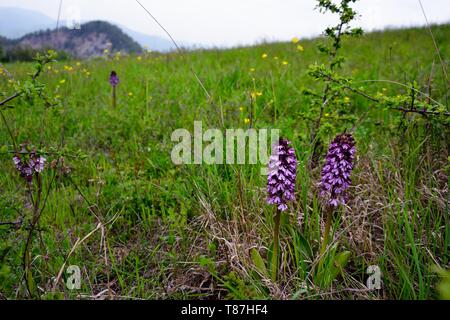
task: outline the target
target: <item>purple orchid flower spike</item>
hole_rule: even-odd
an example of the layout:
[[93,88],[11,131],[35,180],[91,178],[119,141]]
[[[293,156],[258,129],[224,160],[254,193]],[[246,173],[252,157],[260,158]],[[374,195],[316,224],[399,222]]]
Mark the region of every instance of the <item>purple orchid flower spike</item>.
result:
[[277,205],[277,209],[281,211],[287,210],[287,202],[295,200],[295,194],[294,196],[296,177],[297,161],[294,148],[290,147],[290,141],[281,138],[278,143],[273,148],[272,154],[269,161],[269,165],[268,184],[267,188],[268,194],[267,203]]
[[355,142],[351,134],[345,133],[337,136],[335,138],[330,144],[326,158],[326,162],[322,170],[322,178],[320,184],[320,195],[325,198],[329,206],[335,208],[341,204],[345,204],[348,198],[346,191],[351,183],[350,177],[354,164],[354,156],[356,151]]
[[112,71],[109,78],[109,82],[111,86],[115,88],[119,83],[120,81],[116,72],[114,71]]
[[109,82],[112,87],[112,105],[114,109],[116,106],[116,87],[120,82],[120,81],[116,72],[114,71],[112,71],[109,78]]

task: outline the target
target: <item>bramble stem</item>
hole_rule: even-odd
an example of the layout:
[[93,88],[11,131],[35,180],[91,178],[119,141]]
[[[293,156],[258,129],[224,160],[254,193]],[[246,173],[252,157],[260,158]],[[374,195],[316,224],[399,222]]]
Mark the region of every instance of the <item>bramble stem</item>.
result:
[[15,152],[19,151],[18,150],[16,142],[14,137],[10,128],[2,111],[0,109],[0,114],[3,122],[8,131],[9,134],[13,144]]
[[42,190],[42,180],[39,174],[40,173],[36,173],[37,196],[33,204],[34,208],[33,213],[33,217],[31,223],[29,232],[27,238],[24,251],[23,261],[25,276],[25,280],[27,291],[31,299],[35,296],[35,287],[32,273],[31,268],[31,264],[33,232],[35,231],[35,228],[38,223],[41,212],[40,209],[40,205]]
[[0,106],[2,106],[6,104],[12,100],[20,96],[20,93],[17,92],[12,95],[8,97],[1,101],[0,102]]

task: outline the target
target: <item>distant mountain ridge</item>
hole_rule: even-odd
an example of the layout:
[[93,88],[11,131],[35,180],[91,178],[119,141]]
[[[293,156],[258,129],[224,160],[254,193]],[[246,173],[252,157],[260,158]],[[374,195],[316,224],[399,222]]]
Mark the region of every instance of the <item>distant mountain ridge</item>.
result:
[[124,33],[120,28],[107,22],[101,21],[93,21],[81,25],[81,29],[69,29],[65,27],[52,30],[40,31],[28,34],[18,39],[6,41],[6,51],[16,48],[29,48],[33,50],[40,50],[50,48],[67,53],[76,58],[85,58],[101,56],[106,48],[112,52],[122,51],[128,53],[137,53],[142,52],[142,47],[129,36]]
[[[35,11],[13,7],[0,7],[0,37],[4,37],[16,41],[11,43],[18,43],[17,40],[26,38],[31,34],[42,31],[52,30],[56,28],[56,17],[54,19]],[[174,46],[170,40],[162,37],[149,35],[133,30],[121,25],[117,25],[125,34],[129,36],[142,47],[148,48],[153,51],[159,51],[163,52],[173,50]],[[64,27],[66,25],[65,21],[60,21],[60,26]],[[116,24],[109,22],[109,24],[116,26]],[[89,25],[87,21],[83,26]],[[58,12],[55,11],[54,15],[56,16]],[[70,33],[73,35],[76,33]],[[0,46],[2,41],[0,40]]]
[[[150,36],[146,34],[130,29],[122,25],[118,25],[124,32],[130,36],[137,42],[145,49],[149,49],[155,51],[159,51],[163,52],[170,51],[175,49],[175,47],[171,40],[166,39],[161,37],[154,36]],[[183,43],[180,44],[183,45]]]

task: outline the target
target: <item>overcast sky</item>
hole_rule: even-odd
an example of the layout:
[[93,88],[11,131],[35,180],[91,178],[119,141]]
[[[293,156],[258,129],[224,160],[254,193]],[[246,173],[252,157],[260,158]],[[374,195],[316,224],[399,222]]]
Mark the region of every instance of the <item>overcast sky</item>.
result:
[[[318,34],[334,20],[328,16],[324,16],[315,9],[316,0],[140,0],[143,5],[152,13],[177,41],[208,46],[229,46],[254,43],[263,40],[288,40],[295,36],[308,37]],[[151,20],[135,0],[63,0],[61,20],[67,20],[74,7],[79,9],[83,21],[98,19],[119,23],[140,32],[153,35],[164,35],[155,22]],[[423,25],[425,21],[418,0],[361,0],[355,7],[361,15],[357,23],[366,30],[379,29],[389,26],[400,26]],[[19,7],[38,11],[56,20],[58,13],[59,0],[0,0],[0,6]],[[430,23],[450,22],[450,0],[421,0]]]

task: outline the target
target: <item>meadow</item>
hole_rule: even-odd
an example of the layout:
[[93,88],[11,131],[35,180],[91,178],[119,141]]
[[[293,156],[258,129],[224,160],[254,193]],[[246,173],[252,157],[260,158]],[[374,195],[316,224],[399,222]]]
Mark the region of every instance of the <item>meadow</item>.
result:
[[[148,52],[141,55],[122,55],[108,52],[101,58],[80,61],[68,60],[45,64],[38,80],[58,103],[54,107],[43,103],[38,94],[20,97],[1,107],[3,120],[0,135],[0,298],[85,299],[119,298],[132,299],[436,299],[444,297],[445,270],[450,268],[450,238],[448,180],[449,116],[404,111],[384,106],[359,94],[359,89],[381,100],[385,97],[398,97],[399,105],[407,109],[417,101],[429,104],[431,99],[448,110],[448,80],[445,73],[450,55],[450,24],[431,27],[435,42],[427,28],[376,31],[357,38],[343,38],[340,54],[346,59],[339,70],[340,75],[352,78],[351,89],[341,85],[331,103],[324,107],[319,136],[322,144],[312,144],[310,140],[317,120],[316,92],[322,93],[327,81],[311,75],[310,65],[326,64],[329,59],[316,48],[325,38],[295,40],[288,43],[263,43],[250,47],[187,51],[163,54]],[[174,165],[171,159],[171,133],[179,127],[193,132],[194,121],[202,121],[205,128],[277,128],[292,144],[298,161],[295,199],[281,215],[279,239],[279,266],[276,277],[271,277],[275,207],[266,203],[267,176],[260,175],[260,165]],[[325,225],[323,205],[318,190],[328,145],[334,137],[344,131],[351,132],[356,142],[355,162],[348,202],[337,209],[331,228],[332,235],[328,247],[322,248]],[[13,164],[14,144],[34,145],[46,158],[45,168],[40,175],[40,190],[33,189],[21,178]],[[19,86],[25,87],[33,68],[33,63],[3,64],[0,76],[0,100],[12,95]],[[69,264],[81,268],[81,289],[71,291],[65,284]],[[378,266],[381,274],[381,289],[371,289],[367,286],[368,266]],[[30,240],[28,259],[25,248],[34,215],[33,206],[39,196],[42,210]],[[121,80],[116,89],[117,103],[112,107],[109,77],[113,69]],[[434,44],[439,48],[442,65]]]

